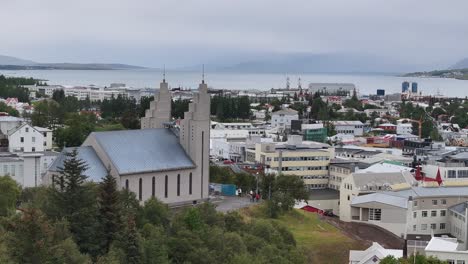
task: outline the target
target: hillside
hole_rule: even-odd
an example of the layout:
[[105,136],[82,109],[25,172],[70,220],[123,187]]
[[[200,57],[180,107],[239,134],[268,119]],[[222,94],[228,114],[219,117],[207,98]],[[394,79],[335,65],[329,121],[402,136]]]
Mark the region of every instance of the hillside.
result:
[[124,64],[114,63],[40,63],[29,60],[26,60],[14,57],[0,55],[0,69],[7,70],[112,70],[135,69],[144,69],[144,67],[137,66]]
[[8,56],[0,55],[0,65],[14,65],[19,66],[28,65],[32,65],[36,64],[36,62],[28,60],[26,60],[10,56]]
[[468,58],[465,58],[461,60],[457,62],[457,63],[450,67],[450,69],[464,69],[468,68]]
[[461,80],[468,80],[468,68],[464,68],[462,69],[457,69],[439,70],[424,72],[420,72],[408,73],[402,76],[407,77],[424,77],[445,78],[451,78]]

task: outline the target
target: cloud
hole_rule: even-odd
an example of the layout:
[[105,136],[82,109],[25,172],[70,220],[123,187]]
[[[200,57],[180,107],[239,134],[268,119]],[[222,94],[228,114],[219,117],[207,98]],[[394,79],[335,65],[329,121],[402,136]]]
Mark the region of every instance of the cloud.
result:
[[365,53],[423,63],[450,63],[468,55],[468,17],[465,13],[468,8],[468,1],[462,0],[443,1],[435,0],[339,0],[316,1],[312,0],[239,0],[231,1],[209,0],[88,0],[73,1],[53,0],[0,0],[0,22],[3,26],[0,44],[0,54],[19,56],[39,61],[73,61],[80,62],[102,60],[110,62],[121,62],[159,66],[164,59],[167,65],[185,65],[203,60],[212,61],[222,56],[234,58],[259,53],[291,53],[295,52],[322,53]]

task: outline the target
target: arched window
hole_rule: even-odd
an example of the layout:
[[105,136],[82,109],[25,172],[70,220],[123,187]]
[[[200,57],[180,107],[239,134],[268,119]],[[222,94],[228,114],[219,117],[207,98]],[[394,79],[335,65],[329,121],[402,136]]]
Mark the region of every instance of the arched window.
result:
[[168,196],[168,175],[166,175],[165,178],[165,198],[169,197]]
[[125,184],[125,188],[128,192],[129,188],[129,181],[130,180],[126,179]]
[[155,197],[155,178],[153,175],[152,180],[152,197]]
[[192,171],[189,175],[189,195],[193,194],[192,193]]
[[142,201],[142,178],[140,178],[139,181],[139,200]]
[[177,177],[177,196],[180,196],[180,174],[178,174]]

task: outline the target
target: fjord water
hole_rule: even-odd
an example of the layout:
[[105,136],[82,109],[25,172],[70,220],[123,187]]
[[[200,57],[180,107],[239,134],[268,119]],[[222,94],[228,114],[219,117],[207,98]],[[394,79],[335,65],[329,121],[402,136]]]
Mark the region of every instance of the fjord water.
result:
[[[291,87],[297,87],[298,78],[301,77],[302,87],[307,87],[308,83],[315,82],[350,83],[354,83],[361,94],[375,94],[377,89],[385,89],[387,94],[401,91],[401,85],[402,81],[417,82],[420,91],[424,94],[435,94],[439,91],[442,95],[463,97],[468,96],[468,81],[442,78],[429,78],[401,77],[389,74],[325,74],[321,73],[313,74],[270,74],[238,73],[228,73],[206,72],[205,79],[210,87],[221,89],[246,90],[250,89],[265,90],[272,88],[283,88],[286,84],[286,77],[290,78]],[[18,71],[0,70],[0,74],[11,76],[19,76],[30,77],[47,80],[49,84],[74,85],[91,85],[108,86],[112,83],[124,83],[130,87],[141,88],[145,87],[154,88],[159,87],[159,83],[162,79],[162,71],[153,69],[146,69],[142,70],[24,70]],[[171,87],[196,88],[201,79],[201,72],[194,72],[168,71],[165,76]]]

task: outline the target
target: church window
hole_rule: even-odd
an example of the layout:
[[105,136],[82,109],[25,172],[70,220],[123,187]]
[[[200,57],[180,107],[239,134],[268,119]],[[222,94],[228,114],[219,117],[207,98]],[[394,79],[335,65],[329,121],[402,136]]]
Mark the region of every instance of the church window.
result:
[[153,175],[152,180],[152,197],[155,197],[155,178]]
[[129,188],[129,181],[130,180],[126,179],[125,184],[125,188],[128,192]]
[[178,174],[177,177],[177,196],[180,196],[180,174]]
[[142,178],[140,178],[139,181],[139,201],[142,201]]
[[166,174],[165,179],[165,198],[169,197],[168,196],[168,177]]
[[192,193],[192,173],[190,173],[189,176],[189,195],[193,194]]

